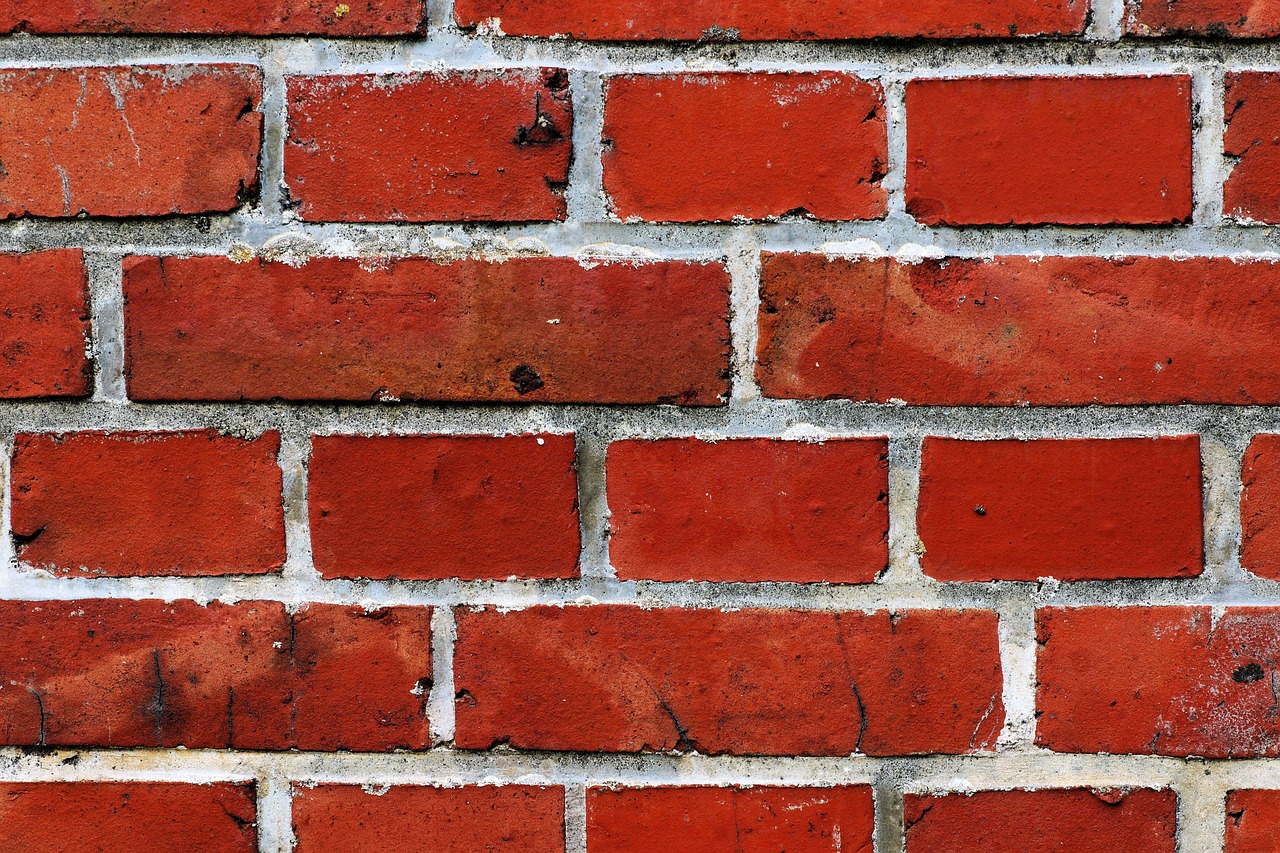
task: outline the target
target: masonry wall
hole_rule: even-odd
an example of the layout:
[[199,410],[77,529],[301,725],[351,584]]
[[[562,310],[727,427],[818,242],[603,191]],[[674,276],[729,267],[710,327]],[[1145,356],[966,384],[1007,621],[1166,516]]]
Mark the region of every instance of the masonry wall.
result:
[[6,484],[0,536],[0,849],[47,850],[760,851],[1250,851],[1271,849],[1280,826],[1280,254],[1279,3],[1223,0],[994,0],[972,3],[405,0],[226,2],[0,0],[0,443]]

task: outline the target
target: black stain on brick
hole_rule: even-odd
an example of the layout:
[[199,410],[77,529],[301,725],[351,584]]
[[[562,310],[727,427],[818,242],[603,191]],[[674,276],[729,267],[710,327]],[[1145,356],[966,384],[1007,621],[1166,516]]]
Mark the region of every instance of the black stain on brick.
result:
[[1265,677],[1265,673],[1261,666],[1255,662],[1240,667],[1233,672],[1232,676],[1232,680],[1242,684],[1253,683],[1261,680]]
[[522,396],[542,388],[545,384],[536,370],[528,365],[520,364],[510,373],[510,380],[514,383],[516,392]]

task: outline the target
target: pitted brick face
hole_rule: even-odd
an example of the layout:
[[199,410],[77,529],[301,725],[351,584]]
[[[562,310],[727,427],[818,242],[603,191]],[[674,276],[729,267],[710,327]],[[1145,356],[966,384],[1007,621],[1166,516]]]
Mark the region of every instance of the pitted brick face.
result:
[[177,65],[97,68],[33,68],[0,70],[0,121],[8,130],[0,139],[0,220],[26,216],[66,218],[84,215],[106,217],[157,216],[229,211],[257,193],[259,154],[262,136],[261,73],[257,67],[240,65]]
[[530,72],[473,72],[445,75],[298,77],[288,79],[289,131],[285,152],[285,176],[301,217],[313,221],[394,222],[559,220],[566,214],[564,194],[572,148],[572,107],[567,72],[555,68]]
[[409,259],[370,266],[355,260],[316,259],[299,268],[280,263],[236,263],[224,258],[127,258],[125,276],[128,385],[133,398],[156,401],[317,400],[352,402],[415,400],[462,402],[719,404],[728,389],[728,277],[720,264],[687,262],[584,264],[569,258],[515,258],[502,261]]
[[88,281],[82,252],[75,250],[52,250],[23,254],[0,254],[0,286],[5,308],[0,313],[0,398],[8,399],[88,397],[93,387],[93,367],[86,349],[90,338]]
[[1126,33],[1139,36],[1173,36],[1177,35],[1240,38],[1270,38],[1280,34],[1280,5],[1270,0],[1191,0],[1187,2],[1169,3],[1162,0],[1126,0]]
[[76,433],[60,435],[18,434],[11,469],[11,523],[19,561],[57,574],[94,576],[243,575],[279,572],[285,559],[281,472],[276,460],[280,438],[275,432],[248,440],[205,431],[181,433]]
[[507,614],[496,610],[459,611],[455,666],[457,745],[475,750],[506,742],[518,748],[596,752],[692,751],[715,755],[888,755],[981,753],[992,748],[1004,722],[995,614],[984,611],[923,611],[908,613],[828,613],[778,610],[720,611],[599,606],[559,608],[539,607]]
[[416,688],[430,677],[430,610],[425,608],[394,608],[377,611],[318,604],[291,615],[277,602],[199,605],[195,602],[85,600],[42,604],[14,601],[0,604],[0,625],[17,641],[0,661],[0,674],[8,688],[0,695],[4,744],[29,747],[158,747],[385,751],[425,747],[428,721]]
[[635,75],[609,79],[605,93],[604,188],[618,218],[663,222],[725,221],[802,215],[821,220],[876,219],[886,214],[887,194],[881,185],[887,166],[887,140],[881,85],[846,74],[810,73],[802,74],[739,74]]

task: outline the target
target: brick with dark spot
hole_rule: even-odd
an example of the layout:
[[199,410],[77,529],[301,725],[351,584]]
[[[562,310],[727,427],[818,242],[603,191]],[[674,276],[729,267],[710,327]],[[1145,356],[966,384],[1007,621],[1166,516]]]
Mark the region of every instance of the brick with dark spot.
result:
[[93,851],[97,853],[134,853],[140,851],[198,850],[202,853],[254,853],[257,849],[255,787],[249,782],[218,782],[202,784],[147,782],[15,782],[0,783],[0,849],[28,853],[65,853],[69,851]]
[[927,436],[923,444],[917,529],[924,551],[920,561],[926,574],[942,581],[1036,580],[1045,576],[1065,580],[1093,580],[1128,577],[1190,577],[1204,569],[1200,447],[1199,436],[1168,436],[1156,438],[1005,440],[970,441]]
[[456,610],[458,637],[455,649],[456,743],[462,749],[486,749],[503,742],[515,748],[589,752],[696,751],[703,754],[764,755],[887,755],[980,753],[991,749],[1004,721],[996,614],[986,611],[925,610],[871,613],[749,609],[733,611],[600,606],[536,607],[507,613],[493,608]]
[[61,249],[23,254],[0,254],[0,370],[0,399],[83,397],[91,393],[93,386],[92,365],[87,354],[90,333],[88,281],[82,251]]
[[152,401],[323,400],[356,402],[391,399],[490,402],[660,403],[716,406],[728,392],[728,275],[722,264],[678,261],[584,264],[570,258],[512,258],[504,261],[412,259],[369,264],[348,259],[314,259],[301,268],[261,261],[238,265],[225,257],[125,259],[127,382],[131,399]]
[[1235,790],[1228,792],[1226,803],[1225,853],[1274,853],[1277,846],[1277,830],[1280,826],[1280,790]]
[[1176,853],[1177,796],[1172,790],[1070,789],[983,791],[958,794],[907,794],[904,799],[905,853],[1028,853],[1032,851],[1072,851],[1076,853],[1112,853],[1116,851],[1140,851],[1144,853]]
[[1183,35],[1219,38],[1273,38],[1280,34],[1280,4],[1274,0],[1126,0],[1126,34],[1153,37]]
[[385,751],[429,746],[428,724],[419,681],[430,676],[430,608],[400,607],[373,610],[314,604],[290,616],[281,603],[256,601],[203,606],[191,601],[87,599],[74,601],[0,602],[0,632],[13,640],[0,659],[0,744],[23,746],[160,747]]
[[1226,75],[1224,152],[1236,160],[1223,187],[1224,214],[1240,220],[1264,223],[1280,223],[1280,118],[1280,72],[1235,72]]
[[250,65],[212,65],[9,69],[0,72],[0,150],[0,220],[24,216],[63,218],[84,214],[109,218],[231,211],[256,193],[263,117],[258,110],[262,91],[262,71]]
[[587,844],[592,853],[646,853],[660,850],[667,853],[827,853],[834,851],[872,853],[875,814],[871,787],[863,784],[826,787],[692,787],[613,788],[595,787],[587,789]]
[[380,790],[358,785],[325,784],[312,786],[296,783],[293,789],[293,829],[297,853],[349,853],[356,850],[377,850],[389,853],[443,853],[449,851],[518,851],[522,853],[565,853],[565,795],[562,787],[523,785],[470,785],[454,787],[395,785]]
[[1280,687],[1280,609],[1265,607],[1228,607],[1216,613],[1209,607],[1171,606],[1048,608],[1037,613],[1037,745],[1057,752],[1202,756],[1206,758],[1269,757],[1280,755],[1280,721],[1275,714]]
[[288,78],[289,134],[285,148],[285,173],[291,198],[304,220],[345,222],[522,221],[563,219],[567,208],[564,196],[572,150],[572,106],[567,74],[560,69],[450,72],[446,74],[366,75]]

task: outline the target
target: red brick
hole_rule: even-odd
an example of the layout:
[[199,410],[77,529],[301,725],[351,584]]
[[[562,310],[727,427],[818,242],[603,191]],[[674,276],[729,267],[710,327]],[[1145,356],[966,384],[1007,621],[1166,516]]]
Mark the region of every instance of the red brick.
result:
[[277,602],[243,602],[236,605],[91,599],[74,601],[0,602],[0,632],[10,640],[0,660],[0,744],[26,746],[162,747],[381,751],[429,746],[424,689],[430,686],[430,608],[401,607],[370,611],[316,603],[292,616]]
[[301,268],[271,263],[236,264],[222,257],[127,259],[125,265],[127,375],[130,395],[135,400],[332,400],[360,402],[387,398],[443,401],[719,404],[728,390],[728,275],[722,265],[685,262],[582,264],[571,258],[521,258],[503,262],[399,260],[368,269],[355,260],[315,259]]
[[1188,222],[1192,214],[1192,139],[1191,82],[1188,76],[1157,77],[1004,77],[916,80],[906,84],[907,135],[906,198],[908,212],[924,224],[1156,224]]
[[[425,0],[349,0],[341,4],[325,0],[202,0],[198,4],[179,0],[24,0],[6,0],[0,8],[0,32],[58,33],[131,33],[253,35],[311,34],[333,36],[378,36],[419,33],[425,29]],[[339,15],[339,7],[348,7]]]
[[587,844],[592,853],[736,853],[827,853],[833,851],[872,853],[875,810],[869,785],[822,788],[744,787],[589,788],[587,792]]
[[93,386],[92,365],[87,354],[90,332],[87,276],[81,250],[52,250],[25,254],[0,254],[0,297],[4,306],[0,315],[0,399],[82,397],[91,393]]
[[0,139],[0,220],[21,216],[72,217],[82,214],[110,217],[150,216],[230,211],[257,188],[262,116],[258,109],[262,91],[261,72],[255,67],[235,65],[200,65],[97,68],[36,68],[0,70],[0,125],[8,129]]
[[1226,803],[1226,816],[1225,853],[1275,853],[1280,843],[1276,831],[1280,824],[1280,790],[1238,790],[1228,792]]
[[376,850],[388,853],[443,853],[455,851],[510,851],[514,853],[563,853],[564,849],[564,792],[562,788],[519,785],[454,787],[394,786],[374,793],[359,785],[323,785],[312,787],[298,785],[294,787],[293,824],[297,853],[346,853],[357,850]]
[[314,438],[309,477],[309,509],[315,565],[324,577],[504,579],[576,577],[580,545],[573,435],[535,436],[404,436],[384,437],[334,436]]
[[1231,607],[1215,616],[1209,607],[1094,607],[1077,609],[1049,609],[1038,612],[1037,744],[1058,752],[1105,752],[1115,754],[1151,754],[1216,758],[1280,755],[1280,723],[1275,714],[1275,687],[1280,681],[1275,669],[1280,639],[1280,609]]
[[1216,37],[1269,38],[1280,35],[1280,4],[1272,0],[1128,0],[1126,11],[1126,32],[1131,35],[1147,36],[1192,35]]
[[1245,454],[1243,464],[1243,489],[1241,499],[1242,543],[1241,564],[1252,573],[1274,580],[1280,579],[1280,435],[1259,435],[1252,440]]
[[563,36],[594,40],[698,40],[703,38],[750,41],[889,38],[1004,38],[1033,35],[1078,34],[1084,31],[1087,6],[1082,0],[979,0],[931,0],[904,4],[870,0],[701,0],[695,3],[678,0],[620,0],[606,4],[585,0],[569,0],[555,4],[528,0],[456,0],[455,18],[462,27],[475,27],[496,18],[502,31],[510,35]]
[[1280,345],[1274,331],[1280,323],[1280,267],[1269,261],[1245,261],[1223,257],[1185,259],[1142,257],[1119,259],[1069,257],[924,260],[916,265],[888,259],[828,259],[818,255],[770,255],[763,261],[757,377],[767,397],[874,401],[945,405],[1055,405],[1173,403],[1277,404],[1280,400]]
[[303,219],[361,222],[479,220],[518,221],[563,219],[567,210],[564,196],[571,156],[572,109],[567,73],[545,68],[540,71],[455,72],[436,74],[294,77],[288,78],[289,134],[285,147],[285,173],[290,195]]
[[1203,570],[1203,542],[1199,436],[1152,438],[968,441],[937,438],[924,439],[917,532],[926,550],[921,559],[925,574],[943,581],[1035,580],[1041,577],[1076,580],[1194,576]]
[[887,193],[881,185],[888,158],[882,86],[844,73],[812,73],[762,74],[733,73],[623,76],[609,80],[605,90],[603,181],[616,215],[623,219],[684,222],[771,218],[799,212],[819,220],[877,219],[886,213]]
[[1177,796],[1169,790],[1084,789],[989,791],[966,794],[905,796],[906,853],[1033,853],[1070,850],[1074,853],[1113,853],[1120,850],[1136,853],[1175,853]]
[[139,851],[199,850],[203,853],[253,853],[257,850],[255,793],[253,783],[182,784],[145,782],[97,782],[59,783],[9,782],[0,784],[0,849],[30,853],[63,853],[67,851],[94,851],[98,853],[133,853]]
[[12,527],[20,562],[58,574],[123,576],[257,574],[279,571],[285,559],[281,471],[276,461],[280,438],[274,431],[248,441],[208,430],[183,433],[77,433],[62,435],[18,434],[12,466]]
[[610,558],[621,579],[871,583],[887,566],[887,441],[883,439],[834,440],[818,443],[757,439],[709,441],[674,439],[618,441],[608,449],[607,484],[611,514]]
[[1275,117],[1280,108],[1280,74],[1264,72],[1237,72],[1226,75],[1224,151],[1227,155],[1238,159],[1224,185],[1224,214],[1241,220],[1269,223],[1280,222],[1280,121]]
[[456,743],[462,749],[486,749],[501,742],[522,749],[616,752],[695,750],[703,754],[844,755],[966,754],[991,749],[1004,722],[996,614],[986,611],[832,612],[779,610],[684,610],[607,605],[584,607],[536,607],[519,611],[458,609],[455,655]]

